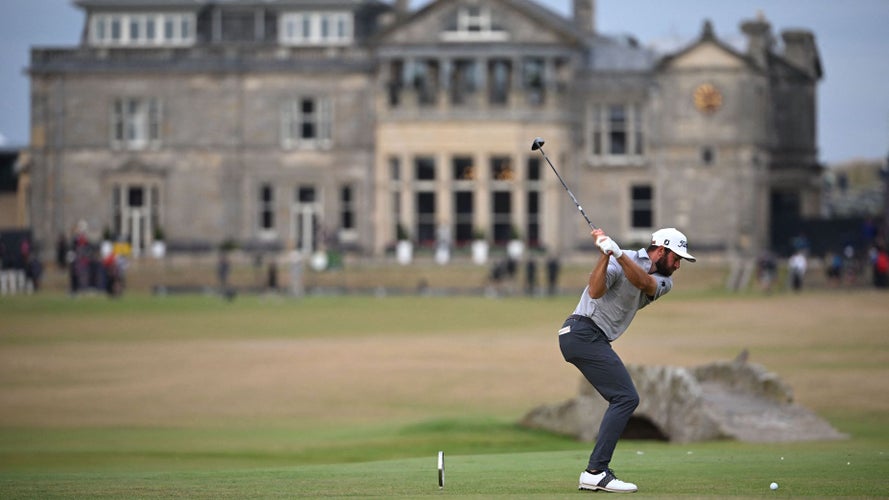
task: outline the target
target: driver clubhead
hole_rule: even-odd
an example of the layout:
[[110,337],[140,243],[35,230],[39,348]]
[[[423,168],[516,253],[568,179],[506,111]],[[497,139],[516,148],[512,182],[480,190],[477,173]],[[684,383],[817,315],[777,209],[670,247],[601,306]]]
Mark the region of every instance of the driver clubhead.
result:
[[536,138],[535,138],[532,144],[531,150],[534,151],[539,149],[543,146],[545,142],[542,138],[538,137]]

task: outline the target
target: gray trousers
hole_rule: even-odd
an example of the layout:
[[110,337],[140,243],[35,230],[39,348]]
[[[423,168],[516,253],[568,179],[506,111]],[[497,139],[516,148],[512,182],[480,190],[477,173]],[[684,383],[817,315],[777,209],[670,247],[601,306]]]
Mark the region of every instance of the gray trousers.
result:
[[576,366],[587,380],[609,404],[601,422],[596,443],[588,464],[589,470],[604,470],[608,468],[616,445],[629,420],[639,403],[639,397],[635,387],[622,361],[612,348],[604,333],[589,318],[573,315],[564,322],[563,327],[570,327],[570,331],[559,336],[560,349],[566,361]]

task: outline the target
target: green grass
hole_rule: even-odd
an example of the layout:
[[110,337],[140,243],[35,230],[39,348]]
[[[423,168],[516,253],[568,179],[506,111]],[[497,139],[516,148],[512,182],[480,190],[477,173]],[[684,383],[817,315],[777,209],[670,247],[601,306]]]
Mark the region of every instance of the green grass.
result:
[[566,438],[543,432],[523,429],[508,421],[466,418],[418,422],[401,425],[372,425],[335,428],[314,427],[310,429],[253,427],[147,428],[9,429],[0,430],[0,464],[4,471],[30,472],[52,468],[62,471],[141,470],[165,470],[171,462],[195,471],[222,467],[233,468],[283,466],[297,464],[349,463],[428,455],[446,443],[449,449],[461,454],[523,452],[534,450],[575,449],[578,443]]
[[[109,300],[101,295],[72,299],[62,295],[51,295],[35,300],[22,296],[6,298],[0,304],[0,314],[4,316],[3,343],[55,342],[70,339],[81,341],[114,340],[141,340],[217,338],[302,338],[340,336],[357,337],[379,335],[410,335],[447,332],[466,332],[497,328],[509,328],[529,323],[545,323],[569,313],[574,307],[575,298],[489,300],[476,297],[454,297],[445,299],[429,297],[311,297],[299,300],[275,296],[245,296],[228,303],[215,296],[152,297],[135,295],[121,300]],[[116,328],[109,328],[108,323],[116,323]]]
[[[96,425],[71,424],[64,415],[53,415],[44,424],[0,424],[0,498],[323,498],[357,496],[372,498],[460,497],[465,498],[577,498],[576,480],[593,445],[516,426],[516,413],[494,405],[469,406],[466,413],[442,407],[430,390],[429,400],[415,401],[417,419],[383,407],[375,414],[343,419],[343,407],[330,408],[331,421],[303,418],[289,413],[223,418],[205,412],[134,427],[125,422]],[[549,335],[553,325],[573,308],[576,298],[487,300],[474,297],[314,297],[297,301],[271,297],[241,297],[229,304],[216,297],[195,296],[158,298],[133,294],[112,302],[102,297],[71,298],[52,295],[0,299],[0,352],[8,362],[12,353],[44,353],[46,366],[21,374],[0,370],[0,422],[15,422],[23,393],[51,388],[64,397],[77,398],[90,384],[127,377],[126,367],[109,366],[72,377],[56,352],[129,352],[159,343],[189,349],[198,341],[327,342],[346,345],[363,339],[390,346],[395,356],[402,340],[428,337],[433,342],[462,342],[469,349],[484,349],[488,335]],[[759,444],[732,442],[677,444],[647,441],[620,441],[613,464],[619,476],[641,486],[634,498],[803,497],[889,498],[889,433],[884,406],[855,406],[853,399],[824,407],[820,414],[852,438],[840,441]],[[876,376],[885,373],[886,341],[878,334],[855,342],[867,342],[869,358],[857,364],[849,359],[863,356],[850,345],[808,344],[804,348],[818,356],[801,364],[780,365],[800,335],[775,319],[756,318],[759,328],[774,328],[774,335],[750,336],[754,353],[773,352],[769,362],[791,377],[817,377],[817,383],[845,381],[859,372]],[[672,294],[668,299],[684,308],[729,312],[767,304],[760,296],[718,297],[696,292]],[[848,330],[877,329],[886,321],[870,309],[849,313]],[[659,306],[638,321],[644,322],[670,317],[670,327],[682,332],[702,323],[698,317],[676,325],[670,307]],[[435,467],[437,450],[446,451],[447,483],[443,492],[438,490]],[[801,306],[800,299],[790,296],[772,298],[789,312]],[[628,335],[654,339],[671,332],[639,330]],[[354,379],[355,398],[366,397],[362,387],[371,381]],[[823,328],[832,340],[835,326],[825,322],[805,328]],[[539,367],[526,366],[523,372],[528,379],[535,377]],[[788,335],[787,341],[773,347],[775,335]],[[703,357],[713,350],[731,348],[702,346]],[[777,492],[767,489],[772,480],[781,484]],[[506,386],[526,383],[521,380],[502,380]],[[886,392],[873,394],[874,401],[886,400]],[[500,360],[491,353],[492,371]],[[47,400],[46,408],[62,408]],[[719,322],[706,312],[700,317]]]
[[[435,447],[429,447],[427,456],[346,464],[289,466],[268,465],[249,456],[239,457],[254,466],[239,467],[228,464],[191,469],[191,462],[171,464],[166,470],[145,469],[134,462],[131,468],[113,468],[95,472],[71,472],[43,471],[0,473],[0,490],[5,498],[46,498],[82,496],[93,498],[152,498],[163,497],[190,498],[315,498],[357,496],[376,498],[414,498],[438,495],[483,498],[503,497],[552,498],[576,496],[576,476],[589,451],[581,448],[559,451],[469,454],[451,453],[447,443],[441,443],[446,455],[446,484],[441,493],[437,486]],[[756,445],[733,443],[712,443],[679,445],[634,441],[621,442],[615,460],[623,464],[618,473],[640,485],[639,498],[679,498],[760,497],[768,494],[778,497],[886,497],[889,489],[885,480],[889,459],[883,451],[859,442],[846,442],[841,446],[820,444]],[[771,481],[779,482],[780,489],[774,493],[767,488]]]

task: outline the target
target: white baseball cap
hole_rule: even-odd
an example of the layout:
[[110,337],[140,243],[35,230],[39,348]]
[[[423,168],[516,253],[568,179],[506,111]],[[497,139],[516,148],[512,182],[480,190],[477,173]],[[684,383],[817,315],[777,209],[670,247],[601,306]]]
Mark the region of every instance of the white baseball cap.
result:
[[683,233],[674,228],[664,228],[656,231],[652,234],[651,244],[655,246],[662,246],[670,250],[685,259],[693,263],[697,259],[688,252],[687,238]]

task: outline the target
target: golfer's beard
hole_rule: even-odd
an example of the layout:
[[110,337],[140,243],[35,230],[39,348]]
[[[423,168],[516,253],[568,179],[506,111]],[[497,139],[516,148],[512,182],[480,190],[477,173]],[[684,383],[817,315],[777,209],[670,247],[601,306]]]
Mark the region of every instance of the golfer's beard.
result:
[[668,266],[667,260],[667,256],[665,253],[655,264],[657,273],[663,276],[667,277],[671,276],[673,272],[673,268]]

